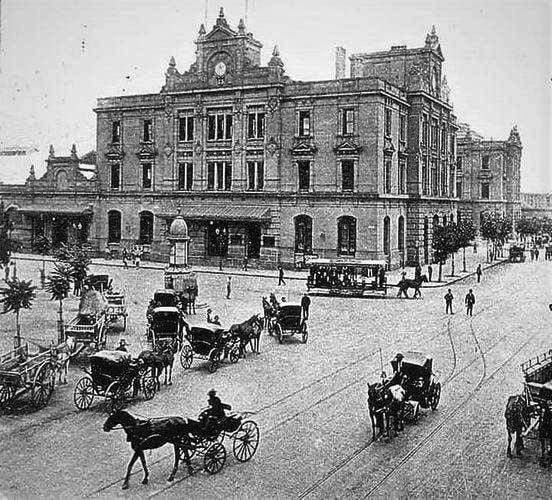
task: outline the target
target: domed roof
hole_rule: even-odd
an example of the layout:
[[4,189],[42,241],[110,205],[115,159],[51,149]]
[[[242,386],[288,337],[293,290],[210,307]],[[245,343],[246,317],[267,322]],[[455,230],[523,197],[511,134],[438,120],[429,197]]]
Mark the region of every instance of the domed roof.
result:
[[184,219],[179,214],[174,220],[171,224],[169,231],[169,238],[188,238],[188,227]]

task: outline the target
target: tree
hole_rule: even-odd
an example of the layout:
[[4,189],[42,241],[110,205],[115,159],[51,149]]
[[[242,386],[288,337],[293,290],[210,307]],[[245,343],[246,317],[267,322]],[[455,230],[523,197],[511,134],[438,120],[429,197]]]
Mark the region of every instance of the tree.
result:
[[88,269],[91,262],[88,252],[82,246],[74,245],[75,246],[62,245],[56,253],[57,260],[69,264],[71,269],[71,276],[75,284],[75,293],[81,290],[82,284],[88,273]]
[[458,227],[456,223],[452,222],[445,226],[446,249],[451,258],[451,276],[455,276],[455,253],[459,250],[460,246],[460,236],[458,233]]
[[68,295],[71,288],[72,270],[69,264],[57,263],[55,265],[54,271],[48,276],[46,284],[46,291],[51,294],[51,300],[55,300],[59,301],[58,339],[60,343],[65,342],[63,324],[63,301]]
[[47,237],[43,236],[39,236],[34,243],[34,250],[42,256],[42,265],[40,277],[41,287],[44,288],[45,284],[45,256],[50,252],[51,246],[51,242]]
[[463,249],[463,272],[467,272],[466,267],[466,247],[470,246],[476,234],[475,229],[473,222],[470,217],[465,220],[461,220],[457,225],[458,233],[458,247]]
[[497,245],[502,246],[511,232],[512,228],[511,222],[500,215],[495,213],[487,213],[489,214],[484,214],[480,229],[481,236],[487,241],[487,257],[489,261],[489,254],[488,243],[491,242],[493,247],[493,256],[496,255],[496,249]]
[[33,300],[36,296],[36,287],[32,285],[32,281],[25,281],[16,279],[6,281],[6,287],[0,289],[1,302],[3,305],[2,315],[9,312],[14,312],[16,317],[16,334],[14,338],[14,347],[17,348],[21,346],[21,341],[19,315],[21,309],[31,309]]
[[449,254],[449,239],[447,233],[446,227],[439,225],[434,227],[433,232],[432,244],[433,250],[433,260],[439,264],[439,270],[438,281],[440,282],[442,279],[442,266],[446,261]]

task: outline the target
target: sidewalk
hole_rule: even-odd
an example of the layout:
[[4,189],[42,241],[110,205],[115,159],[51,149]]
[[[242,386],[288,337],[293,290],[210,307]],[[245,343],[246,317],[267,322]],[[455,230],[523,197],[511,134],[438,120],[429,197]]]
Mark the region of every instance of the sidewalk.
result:
[[[442,282],[437,282],[439,268],[438,264],[432,264],[433,272],[432,281],[421,285],[426,288],[444,287],[461,280],[474,275],[478,264],[482,265],[483,271],[509,260],[505,258],[496,259],[491,263],[486,262],[486,246],[478,241],[478,253],[473,253],[473,247],[466,248],[466,273],[462,272],[463,266],[463,252],[459,251],[455,256],[455,276],[450,276],[451,261],[450,257],[442,267]],[[245,276],[278,280],[278,270],[253,269],[245,271],[238,268],[226,268],[221,271],[217,267],[193,266],[193,270],[199,274],[217,274],[229,276]],[[403,272],[407,273],[407,278],[414,278],[415,267],[396,268],[386,273],[388,285],[396,287],[401,278]],[[124,268],[123,260],[115,259],[94,258],[91,265]],[[285,270],[285,280],[294,280],[307,281],[307,270],[295,271]],[[157,270],[162,271],[167,263],[142,261],[139,268]],[[34,254],[19,254],[14,254],[15,259],[42,262],[43,256]],[[44,260],[49,263],[54,261],[53,256],[45,256]],[[428,265],[423,265],[421,273],[427,275]],[[503,255],[507,255],[507,247],[505,246]],[[128,267],[134,267],[130,263]]]

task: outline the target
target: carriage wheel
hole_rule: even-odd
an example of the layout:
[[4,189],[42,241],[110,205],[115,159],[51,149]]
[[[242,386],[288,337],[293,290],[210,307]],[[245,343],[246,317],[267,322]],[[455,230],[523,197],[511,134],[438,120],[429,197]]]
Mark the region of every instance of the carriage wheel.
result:
[[180,353],[180,360],[181,364],[184,369],[189,369],[192,363],[193,359],[193,352],[190,346],[189,345],[185,345],[182,349]]
[[240,351],[239,346],[235,346],[232,348],[231,349],[229,354],[230,362],[234,364],[238,362],[239,360],[240,355]]
[[233,453],[237,460],[241,462],[245,462],[251,459],[256,452],[259,442],[259,437],[260,435],[258,427],[256,423],[252,421],[247,421],[242,423],[240,427],[233,437]]
[[217,371],[220,361],[221,353],[217,349],[211,356],[209,362],[208,369],[210,373],[214,373]]
[[223,467],[225,463],[226,459],[226,451],[223,445],[219,443],[214,443],[209,447],[204,456],[204,466],[206,471],[210,474],[214,474],[220,471]]
[[75,388],[74,393],[74,402],[77,409],[81,410],[85,410],[91,407],[95,394],[93,385],[92,380],[88,377],[82,377],[78,382]]
[[436,382],[433,386],[433,390],[432,392],[430,404],[433,411],[437,409],[440,400],[441,390],[441,384]]
[[46,362],[41,365],[35,376],[32,387],[31,398],[34,406],[38,409],[46,405],[50,399],[54,388],[54,373],[50,362]]
[[302,326],[301,330],[302,334],[302,343],[307,343],[308,337],[308,327],[306,323],[303,323]]
[[276,324],[275,327],[275,333],[279,343],[281,344],[283,341],[283,335],[282,328],[280,324]]
[[0,384],[0,411],[4,411],[12,401],[14,397],[15,393],[15,389],[10,385]]
[[155,378],[147,371],[141,378],[140,383],[145,400],[151,400],[155,395],[157,388],[157,383]]
[[123,408],[125,403],[126,396],[125,391],[118,380],[110,384],[107,389],[105,395],[108,400],[110,408],[110,412],[113,413]]

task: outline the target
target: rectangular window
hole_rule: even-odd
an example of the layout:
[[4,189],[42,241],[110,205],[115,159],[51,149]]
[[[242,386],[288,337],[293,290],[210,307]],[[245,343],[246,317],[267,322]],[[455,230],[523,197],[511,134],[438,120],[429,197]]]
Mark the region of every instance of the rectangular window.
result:
[[145,119],[143,122],[143,141],[146,142],[151,142],[152,140],[152,120],[150,119]]
[[248,139],[259,139],[264,138],[265,128],[265,112],[252,112],[248,114]]
[[490,196],[489,189],[489,183],[487,182],[483,182],[485,183],[481,183],[481,198],[484,199],[489,199],[489,194]]
[[385,118],[384,122],[385,134],[388,137],[390,137],[392,132],[392,110],[388,108],[385,108]]
[[233,128],[233,115],[228,112],[216,112],[208,115],[208,140],[228,140],[232,138]]
[[178,137],[180,142],[187,141],[193,141],[194,135],[194,117],[192,116],[179,117],[179,124]]
[[449,150],[450,152],[454,157],[455,153],[456,139],[455,134],[451,133],[450,136],[450,148]]
[[398,177],[398,186],[399,194],[405,194],[406,192],[406,163],[404,160],[400,160],[399,162]]
[[405,142],[406,142],[406,116],[404,115],[400,115],[400,141],[404,143]]
[[192,190],[193,186],[193,163],[190,162],[178,163],[178,190],[182,191],[187,190]]
[[209,162],[207,166],[207,190],[230,190],[232,181],[232,162],[220,161],[218,162]]
[[264,184],[264,165],[262,161],[247,161],[248,173],[248,190],[259,191],[263,190]]
[[150,163],[144,163],[146,164],[142,164],[142,185],[143,189],[151,189],[152,187],[152,164]]
[[433,148],[437,148],[438,140],[438,128],[437,121],[436,119],[432,119],[431,124],[431,147]]
[[349,108],[342,110],[342,135],[352,135],[354,132],[354,109]]
[[431,165],[431,195],[433,196],[437,196],[438,192],[438,172],[437,167],[436,160],[432,160]]
[[263,245],[264,247],[268,247],[270,248],[275,247],[275,237],[273,236],[269,236],[265,235],[264,237],[263,235]]
[[310,187],[310,161],[298,161],[298,171],[299,185],[298,187],[300,191],[308,191]]
[[448,181],[447,174],[447,170],[446,166],[442,163],[440,174],[441,188],[440,186],[442,196],[446,196],[447,194]]
[[311,127],[310,116],[310,111],[306,110],[302,110],[304,111],[299,111],[299,136],[305,137],[306,136],[310,136]]
[[423,115],[422,130],[422,144],[427,146],[428,144],[428,128],[429,128],[427,115]]
[[454,169],[455,168],[451,167],[449,173],[449,194],[450,196],[454,196],[455,177],[454,173]]
[[489,169],[490,157],[487,155],[486,155],[482,157],[482,168],[483,170],[487,170]]
[[447,142],[448,135],[446,131],[446,126],[445,128],[444,124],[441,130],[441,150],[442,152],[446,152]]
[[460,173],[462,171],[462,167],[463,157],[459,156],[457,158],[457,169]]
[[354,191],[354,160],[342,160],[341,164],[342,168],[342,191]]
[[121,139],[121,126],[120,121],[114,121],[112,124],[112,143],[120,143]]
[[391,177],[392,163],[392,159],[387,157],[384,160],[384,193],[391,193]]
[[462,183],[461,181],[457,181],[456,184],[456,197],[461,198],[462,196]]
[[110,185],[111,189],[120,189],[121,180],[120,177],[120,165],[118,164],[111,165]]
[[428,196],[429,192],[429,158],[426,157],[423,164],[422,178],[422,182],[423,194]]

